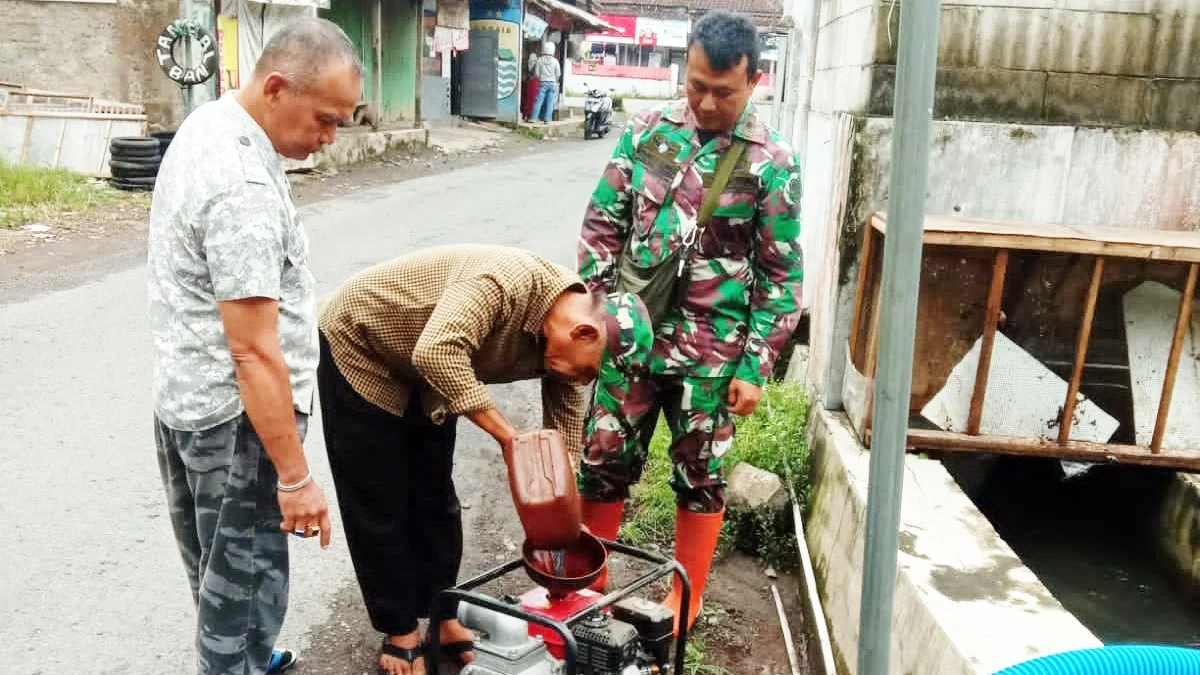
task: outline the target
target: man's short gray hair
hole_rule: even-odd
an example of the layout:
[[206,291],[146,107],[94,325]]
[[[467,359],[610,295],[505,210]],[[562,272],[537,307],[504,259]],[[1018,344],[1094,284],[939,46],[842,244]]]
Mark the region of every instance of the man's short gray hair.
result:
[[286,77],[290,85],[305,91],[315,85],[323,71],[338,59],[350,65],[359,78],[363,78],[364,68],[354,45],[341,28],[328,20],[316,18],[305,18],[288,23],[273,35],[264,48],[255,68],[255,76],[262,77],[272,72],[278,72]]

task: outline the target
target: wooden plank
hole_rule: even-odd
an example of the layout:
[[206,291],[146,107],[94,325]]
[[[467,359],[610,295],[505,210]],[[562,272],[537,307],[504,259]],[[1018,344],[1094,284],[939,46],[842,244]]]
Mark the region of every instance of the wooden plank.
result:
[[63,119],[60,126],[60,131],[56,145],[52,165],[56,169],[59,165],[62,149],[68,121]]
[[1068,441],[1064,446],[1051,439],[988,435],[972,436],[943,431],[910,429],[908,433],[909,450],[934,450],[972,452],[982,452],[1096,462],[1112,462],[1170,468],[1191,471],[1200,471],[1200,451],[1165,450],[1156,454],[1143,446],[1095,443],[1079,441]]
[[11,111],[0,111],[0,116],[39,118],[72,119],[92,119],[116,121],[137,121],[144,122],[148,120],[146,114],[120,114],[90,113],[59,111],[35,111],[17,112]]
[[1191,321],[1192,308],[1197,280],[1197,275],[1200,265],[1193,263],[1189,268],[1189,273],[1181,301],[1169,356],[1151,447],[1151,451],[1156,454],[1160,453],[1167,424],[1168,416],[1179,366],[1182,347],[1186,331]]
[[103,139],[103,150],[99,153],[100,157],[99,165],[96,171],[96,175],[103,175],[105,166],[106,159],[109,155],[109,150],[111,142],[113,121],[109,120],[105,128]]
[[879,310],[882,292],[881,284],[875,293],[875,310],[873,314],[868,339],[866,361],[865,367],[863,372],[866,379],[866,400],[864,404],[863,427],[869,432],[873,425],[873,408],[875,388],[875,378],[877,365],[880,319],[882,313]]
[[34,118],[29,118],[27,121],[20,155],[19,164],[25,164],[30,148],[34,122]]
[[997,327],[998,325],[1009,255],[1007,250],[1000,250],[996,253],[989,293],[978,366],[972,396],[967,428],[967,434],[978,435],[980,427]]
[[1105,259],[1099,256],[1094,263],[1092,277],[1085,303],[1085,308],[1077,338],[1075,359],[1060,422],[1058,441],[1060,445],[1068,443],[1080,388],[1082,375],[1091,335],[1098,295],[1103,272]]
[[[1200,263],[1200,232],[1097,227],[1088,228],[1046,223],[1017,223],[934,216],[928,216],[925,221],[924,244],[1018,250],[1050,251],[1086,255]],[[869,218],[870,226],[886,235],[886,215],[876,213]]]
[[[861,254],[858,282],[856,290],[850,335],[850,353],[853,360],[858,361],[860,357],[858,350],[859,333],[861,329],[861,321],[864,308],[868,284],[870,280],[870,269],[872,260],[874,233],[873,228],[865,228]],[[879,310],[876,305],[875,310]]]

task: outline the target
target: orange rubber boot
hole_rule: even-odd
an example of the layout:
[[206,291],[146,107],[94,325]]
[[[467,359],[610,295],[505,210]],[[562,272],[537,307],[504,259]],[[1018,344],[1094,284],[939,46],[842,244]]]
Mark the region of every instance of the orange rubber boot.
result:
[[[583,499],[581,503],[582,509],[582,522],[592,534],[599,538],[607,540],[615,540],[622,520],[624,501],[610,502],[596,502]],[[588,588],[594,591],[604,593],[607,586],[608,569],[606,565],[597,579]]]
[[[713,513],[696,513],[683,508],[677,508],[675,548],[675,557],[687,572],[691,586],[687,627],[690,631],[702,609],[702,598],[724,518],[724,511]],[[678,635],[680,623],[680,606],[682,598],[682,589],[678,579],[673,579],[672,590],[662,603],[675,614],[675,634]]]

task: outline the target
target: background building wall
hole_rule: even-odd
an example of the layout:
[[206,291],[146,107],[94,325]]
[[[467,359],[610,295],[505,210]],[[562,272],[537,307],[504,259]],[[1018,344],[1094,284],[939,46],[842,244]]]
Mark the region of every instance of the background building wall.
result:
[[153,45],[159,33],[178,16],[178,0],[120,0],[116,2],[74,2],[31,0],[0,0],[0,80],[33,88],[90,95],[100,98],[144,105],[151,124],[172,128],[182,119],[182,99],[179,87],[161,71],[153,55]]

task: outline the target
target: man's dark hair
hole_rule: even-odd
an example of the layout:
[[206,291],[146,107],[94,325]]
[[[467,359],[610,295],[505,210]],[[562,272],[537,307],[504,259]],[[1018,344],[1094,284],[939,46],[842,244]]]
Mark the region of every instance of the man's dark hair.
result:
[[759,69],[760,41],[758,30],[752,19],[745,15],[719,11],[706,14],[693,27],[688,46],[700,45],[713,69],[719,72],[727,71],[737,67],[744,57],[747,61],[746,65],[748,78],[753,76]]

